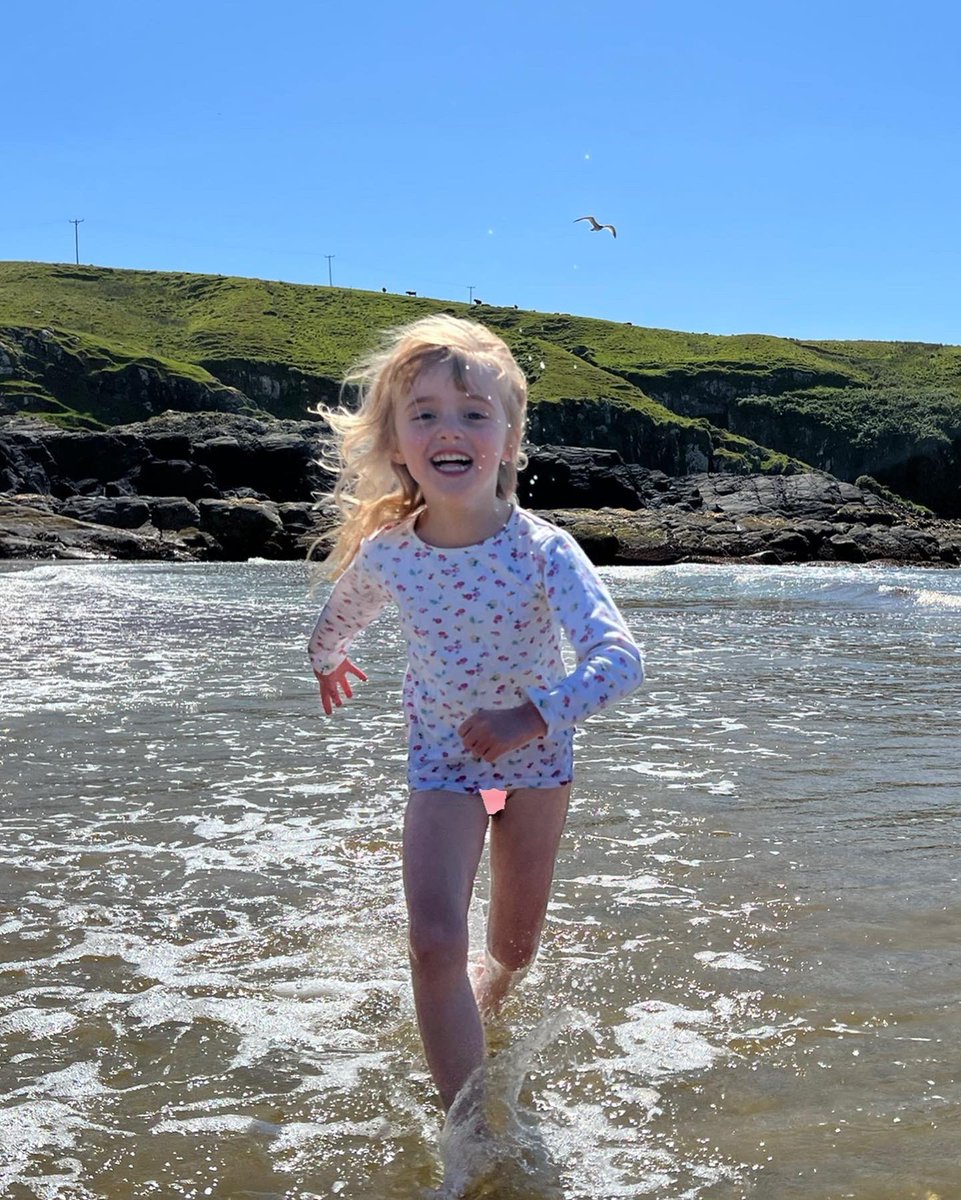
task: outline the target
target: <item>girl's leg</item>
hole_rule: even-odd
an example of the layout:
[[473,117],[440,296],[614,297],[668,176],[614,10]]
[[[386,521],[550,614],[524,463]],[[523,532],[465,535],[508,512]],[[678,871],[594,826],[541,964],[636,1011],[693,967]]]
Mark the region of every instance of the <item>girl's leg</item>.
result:
[[485,1015],[496,1013],[518,971],[528,967],[537,951],[547,909],[557,853],[566,820],[571,788],[567,785],[548,789],[518,789],[509,796],[505,809],[492,818],[490,855],[491,887],[487,937],[487,969],[477,983],[477,1001]]
[[467,916],[475,877],[484,842],[488,818],[480,796],[438,791],[412,793],[407,806],[404,828],[404,882],[408,911],[412,980],[417,1017],[427,1061],[445,1109],[449,1108],[461,1086],[485,1058],[485,1043],[483,1029],[467,976],[468,931]]

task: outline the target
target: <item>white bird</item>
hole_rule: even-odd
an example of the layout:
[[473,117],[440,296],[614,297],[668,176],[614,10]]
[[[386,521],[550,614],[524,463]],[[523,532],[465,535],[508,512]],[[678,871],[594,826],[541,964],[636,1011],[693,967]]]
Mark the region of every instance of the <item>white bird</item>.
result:
[[609,229],[616,240],[617,235],[615,227],[610,224],[602,224],[597,221],[594,216],[583,216],[575,219],[574,223],[581,221],[589,221],[594,232],[605,229]]

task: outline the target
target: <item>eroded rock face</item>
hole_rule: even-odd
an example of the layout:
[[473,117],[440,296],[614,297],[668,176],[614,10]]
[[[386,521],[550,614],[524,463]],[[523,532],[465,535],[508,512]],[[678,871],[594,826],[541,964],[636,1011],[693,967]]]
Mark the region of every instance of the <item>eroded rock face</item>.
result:
[[235,488],[248,487],[277,502],[311,499],[314,491],[328,485],[323,472],[314,464],[323,427],[315,422],[289,422],[213,413],[194,414],[168,413],[151,421],[94,432],[67,431],[35,419],[7,420],[0,429],[0,485],[6,491],[38,491],[64,497],[75,494],[81,481],[96,480],[101,486],[126,484],[130,494],[183,495],[190,499],[217,498]]
[[82,521],[128,529],[136,529],[150,522],[150,510],[148,505],[143,499],[135,497],[125,497],[111,498],[99,496],[75,496],[67,499],[59,507],[60,515]]
[[[313,422],[283,422],[236,415],[170,413],[150,421],[99,432],[68,432],[38,420],[8,420],[0,430],[0,488],[23,510],[28,550],[17,540],[0,545],[0,554],[75,554],[86,536],[92,554],[126,557],[183,555],[209,558],[298,557],[313,536],[313,499],[332,482],[315,463],[321,426]],[[138,531],[141,539],[108,543],[89,526]],[[38,518],[44,511],[58,522]],[[31,542],[43,524],[46,533]]]
[[[315,502],[334,482],[317,464],[324,429],[319,423],[275,421],[238,415],[170,413],[150,421],[96,433],[68,433],[35,420],[8,422],[0,431],[0,486],[6,493],[0,524],[0,557],[136,557],[227,559],[303,557],[307,546],[331,528],[332,516],[315,510]],[[625,462],[617,449],[544,445],[531,447],[519,488],[520,502],[568,527],[596,562],[614,564],[746,559],[770,563],[815,561],[961,564],[961,522],[939,521],[820,472],[789,475],[670,474]]]

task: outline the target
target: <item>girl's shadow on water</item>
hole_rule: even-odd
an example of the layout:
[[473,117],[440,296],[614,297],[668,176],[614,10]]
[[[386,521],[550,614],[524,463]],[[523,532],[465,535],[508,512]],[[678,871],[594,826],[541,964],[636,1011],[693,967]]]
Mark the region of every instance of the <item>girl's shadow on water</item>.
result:
[[445,1175],[441,1188],[421,1194],[425,1200],[564,1200],[560,1165],[555,1162],[539,1128],[535,1114],[521,1107],[518,1096],[533,1059],[575,1015],[562,1011],[541,1021],[527,1036],[495,1056],[470,1077],[450,1108],[438,1145]]

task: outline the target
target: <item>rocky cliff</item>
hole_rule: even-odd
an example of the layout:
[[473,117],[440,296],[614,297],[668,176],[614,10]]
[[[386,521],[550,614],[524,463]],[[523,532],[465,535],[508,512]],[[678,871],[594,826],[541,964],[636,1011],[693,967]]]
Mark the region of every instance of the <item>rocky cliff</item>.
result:
[[[34,418],[7,421],[0,440],[0,557],[227,559],[302,557],[316,538],[322,547],[332,515],[314,502],[333,482],[318,464],[324,427],[316,422],[292,422],[244,415],[170,413],[143,422],[99,431],[60,431]],[[543,445],[530,447],[530,462],[520,484],[520,501],[567,526],[597,563],[660,563],[735,559],[764,562],[907,562],[947,566],[961,565],[961,523],[940,521],[906,505],[815,471],[782,476],[695,473],[672,475],[627,461],[614,449]]]
[[[600,561],[673,561],[683,557],[760,556],[769,561],[957,561],[955,525],[935,519],[961,517],[961,347],[890,343],[808,343],[756,335],[725,337],[640,328],[569,316],[255,280],[0,262],[0,493],[6,494],[3,554],[102,552],[109,529],[117,552],[212,558],[298,555],[318,523],[311,503],[330,483],[315,464],[323,427],[310,410],[336,401],[344,368],[371,343],[372,332],[433,311],[469,314],[505,336],[529,381],[531,466],[522,483],[522,502],[549,511],[609,510],[605,516],[569,517]],[[17,512],[28,514],[23,538],[16,534]]]
[[530,429],[533,441],[616,450],[625,461],[673,475],[693,472],[785,474],[824,470],[852,483],[864,475],[944,516],[961,516],[961,347],[902,343],[806,342],[760,335],[718,336],[644,328],[571,316],[269,281],[31,263],[0,263],[0,415],[34,414],[77,429],[135,422],[167,410],[232,412],[299,421],[319,402],[334,402],[345,366],[370,344],[371,332],[429,312],[446,311],[483,320],[506,338],[529,379],[531,399]]

